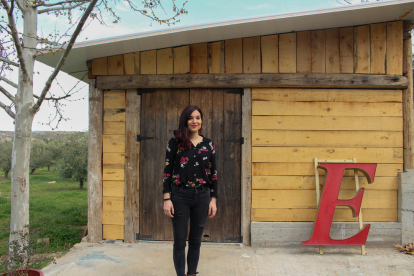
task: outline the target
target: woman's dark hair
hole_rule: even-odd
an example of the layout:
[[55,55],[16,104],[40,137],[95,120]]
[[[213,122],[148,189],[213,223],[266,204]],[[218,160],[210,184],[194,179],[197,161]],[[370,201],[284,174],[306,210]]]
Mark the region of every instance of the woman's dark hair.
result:
[[[188,120],[189,120],[192,113],[197,110],[200,114],[202,121],[203,119],[203,114],[201,110],[198,106],[194,105],[188,105],[182,112],[180,116],[178,130],[174,130],[174,135],[176,142],[177,147],[182,150],[190,149],[191,147],[191,142],[189,136],[190,132],[188,128]],[[202,132],[202,126],[199,131],[199,134],[203,133]]]

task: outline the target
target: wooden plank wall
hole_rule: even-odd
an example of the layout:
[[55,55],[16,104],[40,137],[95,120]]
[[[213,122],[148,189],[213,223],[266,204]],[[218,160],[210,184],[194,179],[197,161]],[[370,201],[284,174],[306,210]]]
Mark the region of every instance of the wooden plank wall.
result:
[[124,239],[124,203],[125,153],[125,138],[126,112],[125,91],[104,91],[104,108],[103,131],[103,202],[102,211],[103,239]]
[[233,39],[221,41],[188,45],[172,48],[158,49],[109,57],[105,57],[92,60],[92,75],[155,74],[212,73],[353,73],[402,75],[403,21],[380,23],[361,26],[297,32],[264,36]]
[[[324,89],[268,89],[252,89],[252,160],[253,164],[252,179],[252,221],[313,221],[316,213],[315,179],[313,165],[313,158],[328,159],[348,159],[357,158],[357,162],[378,163],[375,182],[368,185],[365,177],[360,176],[360,186],[366,188],[362,205],[364,221],[397,221],[397,202],[398,180],[397,173],[403,171],[403,135],[402,90],[346,90]],[[341,186],[340,199],[354,198],[355,192],[354,179],[351,172],[347,172]],[[338,207],[335,213],[334,221],[356,221],[348,207]],[[324,184],[324,177],[321,177],[320,186]],[[320,175],[325,173],[320,169]]]

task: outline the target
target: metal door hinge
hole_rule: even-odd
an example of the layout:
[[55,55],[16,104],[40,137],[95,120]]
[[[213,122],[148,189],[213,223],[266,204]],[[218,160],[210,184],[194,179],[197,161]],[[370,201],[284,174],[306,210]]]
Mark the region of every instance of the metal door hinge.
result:
[[141,95],[145,93],[153,93],[156,91],[154,90],[149,90],[141,89],[137,89],[137,95]]
[[226,139],[226,142],[234,142],[242,144],[244,144],[244,137],[239,138],[241,139]]
[[245,90],[242,89],[238,90],[226,91],[226,93],[236,94],[240,94],[240,95],[244,96],[244,91]]
[[139,142],[143,140],[150,140],[155,138],[152,137],[144,137],[140,135],[137,135],[137,142]]

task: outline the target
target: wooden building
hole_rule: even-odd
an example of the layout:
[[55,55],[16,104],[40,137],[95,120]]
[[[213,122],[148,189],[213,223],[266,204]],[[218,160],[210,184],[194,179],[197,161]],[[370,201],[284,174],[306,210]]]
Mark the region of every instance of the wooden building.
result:
[[[411,23],[414,19],[414,1],[400,0],[303,13],[243,20],[155,32],[76,44],[63,70],[79,78],[88,72],[90,86],[89,105],[89,176],[88,180],[89,202],[88,237],[91,242],[107,239],[117,239],[132,242],[143,240],[172,240],[171,222],[162,212],[162,177],[166,144],[177,126],[179,114],[187,104],[199,105],[204,113],[204,134],[216,143],[219,168],[219,193],[217,217],[208,221],[203,240],[214,242],[239,242],[260,246],[295,243],[308,239],[316,212],[315,177],[313,159],[355,159],[359,162],[378,163],[375,182],[369,185],[361,176],[361,187],[365,188],[362,210],[364,220],[373,224],[367,241],[400,242],[406,221],[400,210],[407,198],[402,194],[399,173],[409,173],[414,167],[413,144],[413,99]],[[337,207],[332,235],[340,238],[358,229],[349,207]],[[349,173],[344,177],[339,198],[352,198],[355,194],[353,174]],[[47,55],[40,60],[49,65],[55,64],[58,56]]]

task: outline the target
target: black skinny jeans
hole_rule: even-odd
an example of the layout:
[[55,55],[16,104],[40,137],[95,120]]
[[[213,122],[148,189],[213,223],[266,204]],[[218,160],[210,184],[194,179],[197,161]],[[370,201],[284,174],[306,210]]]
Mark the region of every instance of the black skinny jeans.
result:
[[208,186],[203,186],[196,188],[188,188],[180,186],[173,186],[171,192],[171,198],[174,209],[174,218],[172,218],[174,237],[173,260],[177,276],[185,276],[185,251],[188,229],[188,220],[190,220],[189,247],[187,257],[187,274],[190,275],[196,274],[200,252],[201,240],[208,214],[210,200],[210,192]]

